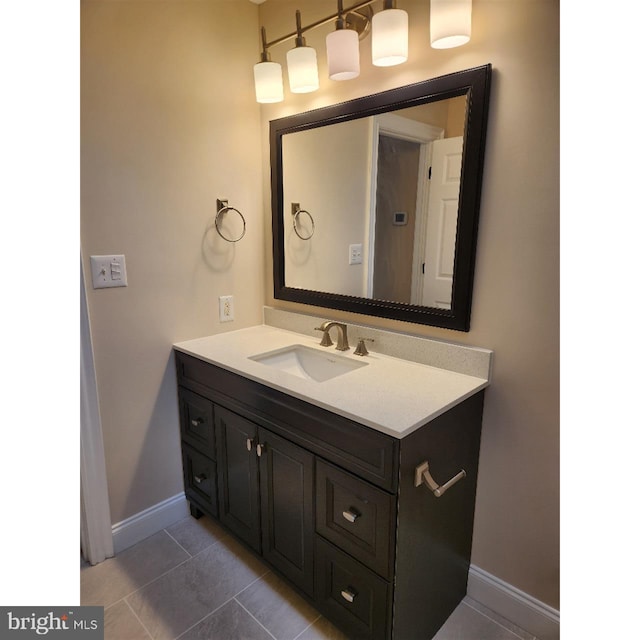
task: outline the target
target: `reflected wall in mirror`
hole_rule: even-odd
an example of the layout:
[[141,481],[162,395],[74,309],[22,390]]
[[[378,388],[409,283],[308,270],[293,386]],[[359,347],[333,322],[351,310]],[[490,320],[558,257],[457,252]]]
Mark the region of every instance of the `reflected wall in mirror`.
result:
[[281,299],[462,330],[469,330],[474,260],[491,65],[485,66],[271,122],[272,206],[274,241],[274,297]]

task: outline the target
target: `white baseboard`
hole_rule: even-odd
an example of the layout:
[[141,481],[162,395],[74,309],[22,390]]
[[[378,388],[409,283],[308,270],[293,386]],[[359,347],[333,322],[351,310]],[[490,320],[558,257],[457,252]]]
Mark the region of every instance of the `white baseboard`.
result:
[[136,514],[112,526],[114,550],[116,554],[183,518],[189,514],[189,507],[184,493],[180,493],[166,500]]
[[524,592],[471,564],[469,572],[467,595],[478,602],[541,640],[559,640],[560,634],[560,616],[559,611],[536,599]]

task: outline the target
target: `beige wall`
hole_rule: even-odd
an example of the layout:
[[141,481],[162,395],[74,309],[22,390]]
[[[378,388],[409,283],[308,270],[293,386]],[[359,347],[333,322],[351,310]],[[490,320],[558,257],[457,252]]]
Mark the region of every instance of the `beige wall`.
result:
[[[400,67],[373,68],[365,45],[362,49],[362,70],[359,79],[338,84],[327,79],[323,28],[308,34],[307,43],[318,50],[321,81],[320,92],[294,96],[285,89],[285,102],[261,108],[264,169],[268,171],[268,120],[491,62],[493,72],[474,292],[470,333],[462,333],[338,312],[330,312],[272,299],[270,240],[267,235],[267,266],[265,280],[268,302],[278,307],[309,312],[495,349],[494,377],[486,396],[472,563],[554,607],[559,608],[559,141],[559,5],[557,0],[473,0],[473,38],[467,46],[451,50],[431,50],[428,40],[428,1],[403,0],[397,4],[410,12],[410,60]],[[290,30],[296,8],[301,8],[304,25],[334,11],[335,2],[322,0],[271,0],[260,6],[260,18],[271,40]],[[273,60],[283,62],[287,44],[272,50]],[[265,181],[265,224],[269,215],[269,183]]]
[[[259,109],[253,91],[252,67],[257,54],[258,8],[247,1],[83,1],[81,7],[81,189],[81,237],[85,271],[91,254],[125,254],[129,287],[88,291],[88,298],[101,412],[112,521],[118,522],[183,491],[176,392],[171,343],[262,322],[264,251]],[[247,221],[246,238],[232,246],[206,230],[214,218],[216,198],[226,198],[243,213]],[[234,294],[236,321],[223,324],[218,323],[217,296]]]

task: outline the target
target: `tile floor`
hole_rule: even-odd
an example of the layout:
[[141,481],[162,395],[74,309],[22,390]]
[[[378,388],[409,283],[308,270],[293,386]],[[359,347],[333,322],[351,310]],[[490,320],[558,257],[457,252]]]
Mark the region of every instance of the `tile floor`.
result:
[[[198,520],[189,516],[108,560],[92,567],[81,563],[81,597],[83,605],[100,605],[105,607],[105,640],[331,640],[349,640],[264,565],[228,535],[213,521],[205,516]],[[536,640],[533,636],[517,628],[469,598],[464,599],[433,640]]]

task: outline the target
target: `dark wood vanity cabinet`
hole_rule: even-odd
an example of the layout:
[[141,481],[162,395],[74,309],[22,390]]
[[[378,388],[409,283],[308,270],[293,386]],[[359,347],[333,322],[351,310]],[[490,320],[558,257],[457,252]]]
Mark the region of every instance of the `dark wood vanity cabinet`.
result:
[[[194,517],[207,512],[273,567],[351,639],[427,640],[433,636],[466,594],[471,545],[483,399],[481,391],[400,440],[182,353],[176,350],[185,489]],[[467,476],[438,498],[424,485],[415,487],[415,469],[427,459],[432,477],[441,484],[464,469]]]

